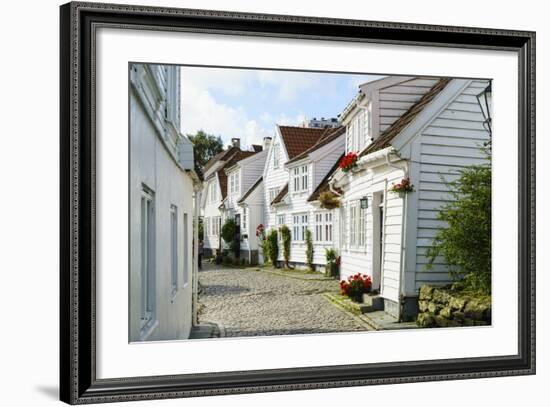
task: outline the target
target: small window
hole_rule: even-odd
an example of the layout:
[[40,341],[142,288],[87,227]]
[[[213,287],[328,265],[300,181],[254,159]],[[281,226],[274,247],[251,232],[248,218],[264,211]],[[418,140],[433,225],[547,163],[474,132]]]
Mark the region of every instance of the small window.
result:
[[140,227],[141,235],[141,310],[141,335],[150,327],[154,320],[156,307],[155,284],[155,255],[154,237],[155,230],[154,207],[154,195],[153,191],[144,185],[142,190],[141,203],[141,223]]
[[308,166],[306,165],[304,166],[302,166],[301,170],[302,176],[301,190],[307,190],[308,188]]
[[298,167],[297,167],[293,169],[293,181],[294,191],[300,191],[300,171]]
[[304,213],[305,214],[297,214],[293,215],[293,240],[298,241],[303,241],[305,236],[305,231],[308,226],[308,215]]
[[273,157],[273,168],[275,169],[279,168],[279,160],[280,150],[278,142],[277,144],[273,144],[273,151],[272,149]]

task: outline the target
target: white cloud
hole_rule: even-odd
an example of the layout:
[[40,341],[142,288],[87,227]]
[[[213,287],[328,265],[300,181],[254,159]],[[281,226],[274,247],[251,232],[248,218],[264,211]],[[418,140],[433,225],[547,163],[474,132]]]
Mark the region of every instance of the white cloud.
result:
[[246,148],[253,144],[261,144],[264,136],[271,136],[275,128],[262,126],[255,120],[249,118],[243,109],[233,107],[220,103],[214,99],[209,91],[199,86],[194,81],[182,82],[182,100],[181,131],[185,134],[193,134],[202,129],[207,133],[221,136],[224,144],[228,144],[231,138],[240,138],[242,148]]
[[265,87],[267,86],[274,87],[279,100],[287,102],[293,100],[302,92],[308,89],[312,89],[322,85],[321,76],[316,74],[301,72],[264,71],[257,71],[257,77],[261,86]]

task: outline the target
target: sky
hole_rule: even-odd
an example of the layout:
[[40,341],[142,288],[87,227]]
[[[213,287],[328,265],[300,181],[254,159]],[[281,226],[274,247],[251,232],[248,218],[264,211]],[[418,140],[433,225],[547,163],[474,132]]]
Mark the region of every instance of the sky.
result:
[[231,138],[241,138],[241,147],[248,148],[252,144],[262,144],[263,137],[273,137],[277,125],[299,125],[304,119],[337,117],[357,93],[359,84],[381,78],[381,76],[263,70],[197,67],[181,67],[181,129],[183,134],[194,134],[199,130],[221,137],[225,145],[229,144]]

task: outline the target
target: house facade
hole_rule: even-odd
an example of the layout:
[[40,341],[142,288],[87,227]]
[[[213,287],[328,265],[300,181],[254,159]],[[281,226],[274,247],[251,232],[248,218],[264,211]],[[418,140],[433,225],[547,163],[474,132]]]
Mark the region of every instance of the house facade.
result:
[[[341,279],[357,273],[369,274],[373,280],[373,287],[384,300],[384,310],[397,318],[408,320],[416,316],[418,290],[422,284],[445,284],[451,281],[447,266],[442,259],[436,261],[431,270],[427,270],[426,250],[431,244],[438,227],[443,226],[436,218],[442,206],[451,199],[446,182],[456,179],[460,169],[468,165],[485,163],[487,159],[482,150],[490,136],[484,125],[484,118],[476,97],[489,85],[488,81],[436,78],[389,77],[360,86],[360,93],[346,108],[340,117],[346,128],[346,153],[356,152],[359,157],[355,168],[346,173],[339,169],[331,176],[327,187],[342,199],[338,219],[339,239],[337,247],[341,255]],[[408,177],[413,185],[413,191],[400,195],[390,189]]]
[[193,290],[196,271],[193,248],[194,198],[200,189],[200,181],[194,170],[193,149],[191,144],[180,132],[180,76],[179,67],[141,64],[131,64],[130,69],[130,198],[130,284],[129,341],[181,339],[188,338],[193,323]]
[[265,138],[262,148],[240,160],[225,169],[227,180],[227,198],[224,204],[225,218],[234,218],[239,228],[240,250],[240,258],[251,264],[258,264],[258,240],[255,233],[256,227],[263,222],[264,206],[261,198],[263,190],[262,176],[267,154],[267,148],[270,143],[270,138]]
[[[320,184],[338,161],[344,149],[345,135],[345,127],[308,128],[285,126],[278,126],[278,130],[273,142],[264,173],[264,195],[266,202],[266,228],[278,228],[285,223],[291,231],[290,263],[298,267],[304,267],[306,263],[306,253],[305,230],[311,229],[314,249],[313,263],[319,266],[325,265],[325,248],[333,245],[333,211],[320,208],[317,201],[309,199]],[[283,262],[283,252],[279,249],[279,260]]]
[[[218,251],[227,247],[221,236],[221,230],[226,218],[239,218],[244,214],[246,223],[247,212],[237,204],[242,195],[254,184],[261,175],[266,155],[262,146],[253,146],[253,151],[243,151],[240,147],[240,139],[234,138],[230,147],[213,157],[206,165],[204,169],[204,184],[201,203],[201,215],[203,223],[204,239],[204,255],[213,257]],[[245,259],[250,256],[250,250],[248,242],[242,243]],[[268,144],[268,139],[263,141]]]

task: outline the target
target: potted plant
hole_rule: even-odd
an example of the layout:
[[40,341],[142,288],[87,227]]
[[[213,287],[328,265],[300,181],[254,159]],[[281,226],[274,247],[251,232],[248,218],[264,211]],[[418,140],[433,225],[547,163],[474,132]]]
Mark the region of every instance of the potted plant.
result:
[[411,184],[410,179],[409,177],[404,177],[400,182],[396,184],[392,184],[391,191],[392,192],[396,193],[402,198],[404,197],[406,193],[415,191],[414,190],[414,185]]
[[330,210],[333,209],[338,208],[341,206],[341,202],[339,198],[333,193],[330,191],[324,191],[319,195],[319,199],[321,208]]
[[363,294],[371,292],[372,286],[372,280],[370,276],[358,273],[352,276],[349,276],[347,280],[342,280],[340,283],[341,294],[349,297],[352,301],[360,303],[363,299]]
[[350,152],[343,157],[342,158],[339,163],[339,167],[342,171],[347,173],[351,171],[355,168],[357,167],[357,163],[358,157],[357,153],[353,152]]

